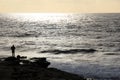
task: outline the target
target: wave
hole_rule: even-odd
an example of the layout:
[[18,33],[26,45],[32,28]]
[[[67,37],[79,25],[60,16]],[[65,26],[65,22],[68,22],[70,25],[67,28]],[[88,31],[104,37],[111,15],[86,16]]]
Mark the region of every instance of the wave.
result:
[[54,49],[56,50],[46,50],[39,52],[42,53],[48,53],[61,54],[61,53],[64,54],[75,54],[80,52],[85,53],[93,53],[98,50],[92,49],[76,49],[64,50]]
[[106,53],[103,55],[120,55],[120,53]]
[[10,32],[5,31],[1,31],[3,32],[0,32],[0,37],[37,37],[42,34],[34,31],[28,31],[24,32],[23,30],[23,32],[17,31],[13,32],[15,31],[8,31]]

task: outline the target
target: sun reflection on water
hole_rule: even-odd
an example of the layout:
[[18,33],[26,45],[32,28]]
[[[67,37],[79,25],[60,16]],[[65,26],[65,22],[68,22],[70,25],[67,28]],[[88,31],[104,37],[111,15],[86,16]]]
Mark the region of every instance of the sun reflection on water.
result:
[[53,23],[59,22],[63,20],[68,20],[66,21],[70,20],[70,17],[68,17],[72,14],[67,15],[69,14],[59,13],[12,13],[8,15],[12,16],[12,18],[15,18],[19,20],[26,21],[31,21],[29,22],[38,21],[46,21],[46,20],[50,22],[50,23],[54,22]]

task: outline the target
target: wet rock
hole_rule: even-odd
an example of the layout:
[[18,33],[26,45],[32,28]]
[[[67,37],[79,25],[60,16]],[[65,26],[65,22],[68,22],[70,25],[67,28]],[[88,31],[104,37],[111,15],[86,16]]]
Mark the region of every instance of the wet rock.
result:
[[32,65],[34,66],[38,66],[42,68],[47,68],[50,64],[50,62],[46,61],[46,58],[31,58],[32,61],[33,59]]
[[92,49],[76,49],[64,50],[60,50],[56,49],[54,50],[47,50],[39,52],[41,53],[50,53],[59,54],[63,53],[64,54],[73,54],[81,52],[84,53],[93,53],[98,50]]

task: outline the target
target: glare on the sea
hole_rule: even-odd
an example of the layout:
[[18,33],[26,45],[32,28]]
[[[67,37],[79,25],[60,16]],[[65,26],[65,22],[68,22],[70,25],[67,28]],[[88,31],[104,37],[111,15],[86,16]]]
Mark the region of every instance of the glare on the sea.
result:
[[12,18],[15,18],[22,21],[41,21],[48,20],[50,22],[58,22],[62,20],[67,19],[69,20],[69,15],[62,13],[12,13],[8,15],[12,16]]

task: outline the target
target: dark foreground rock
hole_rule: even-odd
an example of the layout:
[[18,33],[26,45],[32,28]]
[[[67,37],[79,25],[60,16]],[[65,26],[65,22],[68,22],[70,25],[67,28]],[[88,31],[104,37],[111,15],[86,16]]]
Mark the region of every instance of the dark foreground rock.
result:
[[[20,58],[22,57],[18,56],[17,58],[15,57],[10,57],[3,59],[0,60],[0,80],[87,80],[83,78],[85,77],[83,77],[73,74],[66,72],[53,68],[48,68],[48,67],[50,64],[51,63],[47,61],[46,58],[32,58],[29,60],[25,60]],[[22,64],[19,63],[23,62],[22,63]]]
[[84,78],[74,74],[69,73],[53,68],[40,68],[36,66],[35,67],[33,66],[28,66],[26,65],[22,66],[24,65],[20,66],[9,66],[1,65],[0,63],[0,80],[85,80]]

